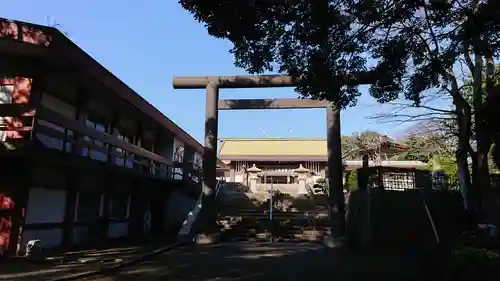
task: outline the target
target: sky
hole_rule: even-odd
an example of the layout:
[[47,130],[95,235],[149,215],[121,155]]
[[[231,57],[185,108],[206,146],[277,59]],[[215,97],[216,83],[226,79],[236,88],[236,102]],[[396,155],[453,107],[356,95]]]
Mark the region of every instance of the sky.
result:
[[[230,42],[213,38],[208,34],[203,24],[199,23],[174,0],[165,1],[155,0],[130,1],[102,0],[71,1],[53,0],[24,0],[21,5],[16,0],[8,0],[3,2],[1,17],[44,25],[55,25],[79,46],[196,139],[202,143],[204,130],[205,102],[204,90],[173,90],[171,77],[185,75],[237,75],[246,74],[243,69],[236,68],[233,64],[233,58],[229,51],[231,47]],[[219,138],[238,137],[301,137],[326,138],[325,110],[321,109],[301,110],[272,110],[220,111],[219,116]],[[356,107],[350,108],[342,112],[341,126],[343,136],[366,130],[372,130],[395,137],[403,135],[407,130],[408,125],[392,124],[382,124],[370,118],[374,115],[392,110],[390,106],[379,105],[367,92],[367,87],[362,87],[363,93]],[[269,98],[298,97],[292,88],[275,88],[273,89],[227,89],[221,90],[220,98]]]

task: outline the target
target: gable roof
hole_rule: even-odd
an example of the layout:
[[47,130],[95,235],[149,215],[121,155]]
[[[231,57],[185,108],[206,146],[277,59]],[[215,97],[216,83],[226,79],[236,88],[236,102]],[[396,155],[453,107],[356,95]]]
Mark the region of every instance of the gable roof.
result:
[[326,139],[312,138],[307,139],[289,138],[227,138],[221,139],[222,143],[218,155],[221,160],[230,160],[242,158],[246,159],[255,158],[265,159],[267,157],[278,157],[283,159],[289,157],[303,157],[322,158],[327,156],[327,146]]
[[[244,161],[257,160],[271,160],[294,161],[306,160],[313,161],[327,161],[327,140],[323,138],[224,138],[219,140],[221,145],[217,156],[222,160],[240,160]],[[387,143],[393,144],[389,139]]]

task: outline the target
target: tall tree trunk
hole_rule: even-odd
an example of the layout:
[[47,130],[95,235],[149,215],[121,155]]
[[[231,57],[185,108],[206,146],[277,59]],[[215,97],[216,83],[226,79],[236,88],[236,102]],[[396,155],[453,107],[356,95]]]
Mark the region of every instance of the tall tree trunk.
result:
[[457,163],[457,167],[459,172],[460,186],[462,192],[464,196],[464,203],[467,209],[471,207],[471,201],[473,201],[469,197],[471,190],[471,178],[469,170],[468,159],[470,132],[471,115],[469,110],[465,107],[457,106],[458,132],[459,132],[458,147],[456,153]]
[[474,228],[477,223],[477,207],[473,195],[473,189],[471,183],[471,177],[469,169],[468,158],[471,119],[470,108],[457,106],[458,128],[459,133],[458,148],[456,152],[457,166],[459,177],[460,188],[464,201],[464,207],[467,215],[466,220],[467,227],[470,229]]
[[483,58],[481,54],[476,54],[475,57],[473,77],[473,92],[472,103],[474,114],[475,132],[477,149],[476,153],[471,154],[473,161],[473,190],[471,190],[471,195],[476,202],[478,209],[481,209],[481,197],[482,191],[486,189],[490,185],[488,161],[488,155],[491,145],[490,135],[485,125],[483,116],[482,115],[484,103],[483,80]]
[[[476,158],[477,164],[476,170],[474,171],[477,175],[479,185],[474,188],[477,189],[476,199],[481,203],[483,214],[487,219],[491,213],[490,208],[492,203],[490,201],[490,193],[491,187],[489,166],[488,161],[488,157],[493,141],[493,135],[485,120],[485,96],[484,92],[486,92],[486,100],[494,95],[494,83],[493,79],[495,70],[495,66],[492,56],[486,55],[485,77],[482,76],[483,66],[483,57],[478,55],[476,66],[479,62],[481,67],[480,71],[477,66],[474,75],[474,103],[473,103],[475,115],[477,150]],[[483,88],[483,81],[485,81],[485,88]]]
[[451,84],[450,94],[451,94],[456,109],[458,132],[458,147],[456,152],[457,166],[459,177],[460,188],[464,201],[464,206],[466,213],[466,224],[469,229],[474,228],[477,222],[477,210],[471,195],[471,176],[469,171],[468,158],[468,154],[470,145],[469,141],[471,136],[471,123],[472,119],[470,106],[460,93],[457,81],[452,70],[449,70],[449,75],[448,77]]

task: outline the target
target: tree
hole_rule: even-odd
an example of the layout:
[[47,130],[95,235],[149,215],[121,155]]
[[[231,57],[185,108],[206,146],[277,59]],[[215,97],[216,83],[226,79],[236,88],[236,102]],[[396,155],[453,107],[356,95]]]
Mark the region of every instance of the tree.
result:
[[[227,39],[233,43],[232,53],[235,58],[235,65],[253,73],[271,71],[289,74],[301,78],[296,90],[301,96],[331,101],[336,111],[355,104],[361,93],[352,79],[357,73],[370,69],[375,74],[373,84],[370,88],[370,94],[380,102],[394,101],[400,94],[417,105],[421,103],[422,94],[430,90],[440,89],[448,93],[455,104],[459,129],[457,160],[461,173],[461,184],[468,208],[472,203],[469,196],[470,182],[467,160],[470,146],[468,141],[471,133],[471,108],[460,94],[461,86],[454,70],[458,62],[465,61],[473,74],[476,92],[478,80],[482,82],[482,58],[486,60],[486,95],[494,95],[492,76],[493,57],[499,54],[500,19],[497,15],[499,1],[476,0],[423,0],[419,1],[383,0],[317,0],[313,1],[257,0],[229,1],[180,0],[179,3],[199,21],[204,23],[212,36]],[[474,54],[474,61],[469,56]]]
[[432,171],[443,170],[448,180],[447,185],[453,186],[458,186],[459,182],[458,173],[455,156],[453,154],[445,153],[434,153],[429,160],[428,165],[428,169]]
[[404,155],[404,160],[417,161],[427,162],[429,161],[430,151],[426,150],[429,149],[428,144],[426,141],[425,137],[414,136],[410,136],[406,141],[408,148],[407,152]]
[[433,154],[438,153],[452,155],[455,153],[457,139],[456,138],[456,123],[452,124],[448,124],[440,120],[430,120],[426,121],[422,121],[415,124],[408,129],[405,142],[409,149],[407,153],[400,155],[409,160],[419,158],[425,162],[429,161]]
[[343,157],[343,159],[351,159],[351,155],[355,154],[359,149],[357,145],[356,144],[356,139],[351,136],[342,136],[341,139],[341,146]]
[[366,131],[359,133],[354,133],[353,136],[355,140],[355,144],[359,150],[368,155],[370,159],[375,160],[380,160],[380,152],[382,141],[381,142],[382,135],[376,132],[372,131]]
[[362,155],[367,154],[371,160],[380,160],[381,147],[383,135],[374,131],[367,130],[367,131],[353,133],[351,136],[342,136],[342,147],[343,159],[348,160],[360,160]]
[[[496,170],[493,159],[495,148],[493,143],[499,134],[499,130],[491,129],[496,126],[491,122],[499,117],[488,118],[486,99],[486,74],[483,75],[482,87],[482,91],[474,91],[475,81],[470,73],[462,83],[459,93],[470,109],[470,130],[468,155],[472,161],[472,182],[475,189],[482,188],[487,190],[490,184],[489,175],[491,170]],[[416,135],[420,135],[431,132],[443,138],[447,139],[452,143],[458,143],[459,129],[457,110],[456,106],[452,104],[442,107],[430,106],[430,104],[435,103],[437,97],[442,98],[441,92],[431,93],[425,97],[424,106],[420,105],[417,111],[409,112],[415,105],[401,102],[393,103],[394,109],[387,113],[378,114],[372,118],[382,122],[418,122],[416,127],[422,127]],[[498,88],[500,76],[500,67],[497,65],[493,78],[494,88]],[[487,201],[488,195],[483,195],[483,201]],[[469,72],[469,68],[465,67],[464,72]],[[475,197],[480,197],[477,193]]]

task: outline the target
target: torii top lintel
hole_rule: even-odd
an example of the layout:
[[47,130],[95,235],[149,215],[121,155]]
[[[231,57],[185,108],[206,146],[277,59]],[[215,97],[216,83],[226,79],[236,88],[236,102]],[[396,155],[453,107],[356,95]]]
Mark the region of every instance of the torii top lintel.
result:
[[[241,75],[237,76],[173,76],[173,85],[174,89],[202,89],[206,88],[208,84],[212,83],[219,88],[262,88],[285,87],[294,87],[300,82],[300,78],[286,75]],[[360,72],[355,74],[351,74],[343,78],[346,84],[355,84],[359,85],[364,84],[372,84],[375,80],[375,76],[373,72]]]

